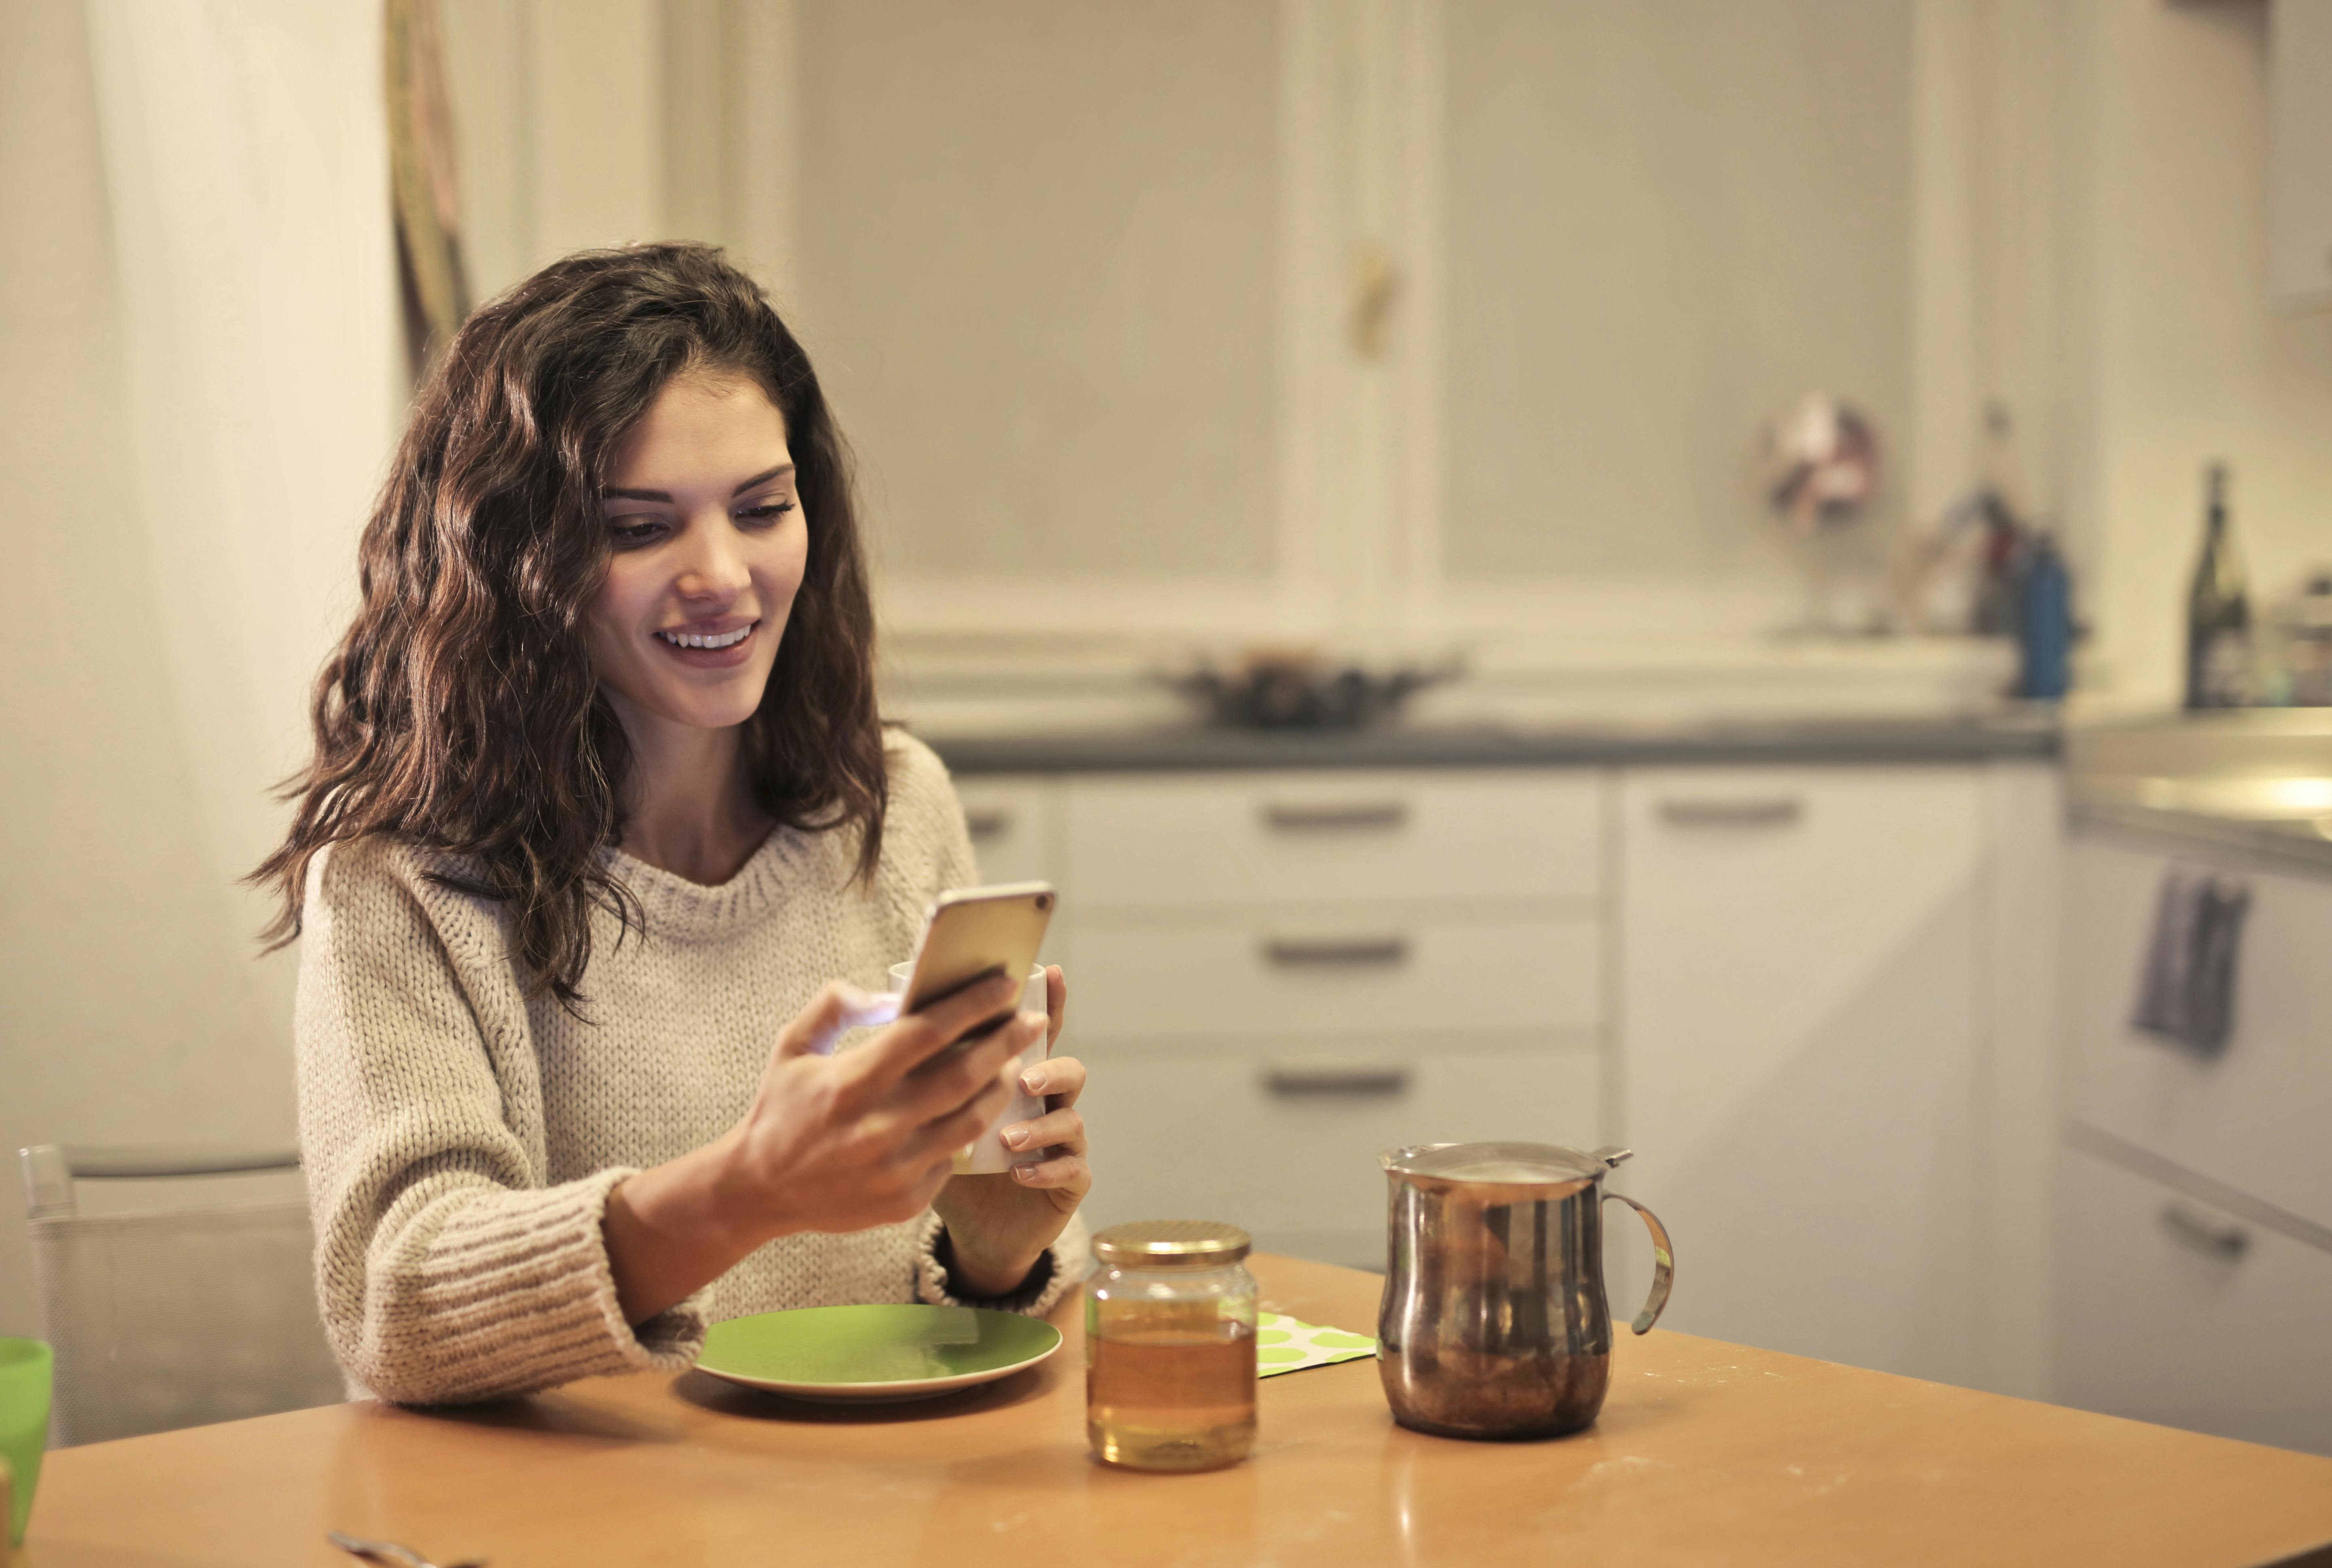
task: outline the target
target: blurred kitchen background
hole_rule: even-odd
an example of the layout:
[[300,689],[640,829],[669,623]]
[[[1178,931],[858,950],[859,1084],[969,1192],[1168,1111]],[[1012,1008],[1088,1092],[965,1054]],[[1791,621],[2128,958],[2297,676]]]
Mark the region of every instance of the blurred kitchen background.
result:
[[[281,831],[268,789],[302,754],[305,690],[353,595],[353,541],[421,362],[460,310],[572,248],[674,236],[723,243],[766,282],[809,346],[857,449],[876,542],[888,704],[954,766],[988,874],[1060,883],[1074,1047],[1093,1063],[1097,1220],[1196,1212],[1249,1224],[1264,1247],[1381,1267],[1383,1147],[1494,1135],[1636,1149],[1622,1176],[1676,1236],[1675,1328],[2332,1453],[2332,709],[2321,707],[2332,569],[2332,0],[0,0],[0,425],[10,569],[0,575],[0,846],[11,879],[0,989],[0,1145],[289,1144],[291,955],[253,958],[263,907],[236,884]],[[2216,712],[2184,712],[2209,466],[2221,464],[2248,621],[2204,595]],[[296,1196],[286,1174],[77,1187],[81,1212]],[[43,1330],[27,1222],[0,1204],[0,1334]]]

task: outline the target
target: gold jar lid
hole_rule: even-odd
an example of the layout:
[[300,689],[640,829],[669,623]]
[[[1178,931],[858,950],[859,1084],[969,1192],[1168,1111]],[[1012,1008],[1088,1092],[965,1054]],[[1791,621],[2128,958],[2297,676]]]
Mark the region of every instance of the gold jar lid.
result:
[[1099,1260],[1113,1265],[1155,1267],[1222,1266],[1246,1258],[1253,1242],[1244,1229],[1223,1222],[1181,1219],[1125,1222],[1104,1229],[1093,1237],[1093,1248]]

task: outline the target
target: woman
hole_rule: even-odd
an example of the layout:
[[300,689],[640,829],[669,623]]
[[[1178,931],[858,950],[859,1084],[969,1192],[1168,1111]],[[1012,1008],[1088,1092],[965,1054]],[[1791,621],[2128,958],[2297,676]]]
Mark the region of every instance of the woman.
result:
[[933,894],[977,880],[959,806],[935,757],[878,723],[872,674],[872,618],[844,450],[807,357],[754,284],[709,247],[668,244],[579,254],[552,265],[471,317],[423,391],[361,547],[361,607],[318,684],[315,760],[290,790],[299,808],[288,840],[255,875],[284,899],[277,936],[303,938],[296,1025],[301,1128],[326,1327],[352,1383],[401,1402],[481,1400],[630,1368],[685,1365],[712,1320],[786,1306],[922,1299],[1046,1311],[1083,1269],[1086,1166],[1077,1061],[1044,1060],[1022,1079],[1048,1114],[1005,1131],[1007,1143],[1043,1156],[1008,1176],[950,1176],[950,1155],[1003,1112],[1006,1063],[1059,1028],[1066,988],[1048,971],[1049,1005],[942,1061],[941,1053],[1018,994],[1007,979],[880,1030],[855,1051],[827,1055],[894,962],[910,954]]

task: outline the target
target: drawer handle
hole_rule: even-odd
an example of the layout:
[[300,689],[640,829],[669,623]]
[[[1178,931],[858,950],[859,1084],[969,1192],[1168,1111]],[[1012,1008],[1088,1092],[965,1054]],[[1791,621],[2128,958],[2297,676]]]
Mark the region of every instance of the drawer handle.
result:
[[968,837],[976,841],[1000,837],[1011,830],[1014,821],[1013,814],[1009,810],[999,808],[968,809],[966,816]]
[[1398,933],[1390,935],[1340,938],[1266,938],[1262,944],[1262,954],[1270,964],[1283,968],[1338,967],[1389,967],[1405,962],[1410,953],[1410,939]]
[[1401,1066],[1324,1063],[1276,1065],[1266,1069],[1265,1085],[1273,1095],[1285,1096],[1401,1095],[1407,1091],[1410,1082],[1410,1069]]
[[2165,1204],[2159,1217],[2161,1224],[2173,1237],[2194,1249],[2229,1262],[2239,1260],[2248,1250],[2251,1239],[2248,1231],[2240,1225],[2214,1219],[2174,1199]]
[[1660,800],[1658,810],[1662,820],[1678,827],[1775,827],[1794,824],[1804,816],[1805,803],[1800,796],[1731,798],[1674,798]]
[[1272,830],[1287,832],[1397,829],[1408,823],[1409,803],[1397,799],[1306,803],[1268,802],[1262,808],[1263,821]]

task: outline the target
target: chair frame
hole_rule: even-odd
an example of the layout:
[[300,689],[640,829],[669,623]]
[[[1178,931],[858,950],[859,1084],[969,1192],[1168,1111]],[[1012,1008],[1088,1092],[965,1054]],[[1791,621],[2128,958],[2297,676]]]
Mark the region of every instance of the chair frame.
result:
[[256,1172],[300,1168],[299,1150],[284,1146],[190,1145],[142,1146],[38,1144],[19,1150],[29,1219],[71,1218],[79,1212],[73,1185],[77,1180],[149,1180]]

